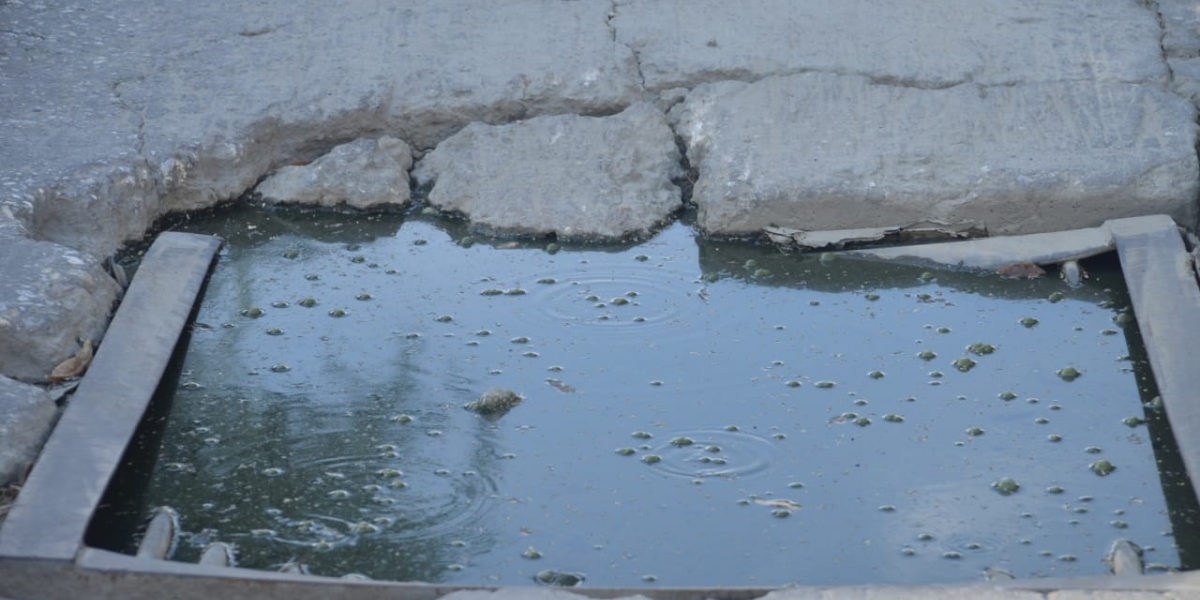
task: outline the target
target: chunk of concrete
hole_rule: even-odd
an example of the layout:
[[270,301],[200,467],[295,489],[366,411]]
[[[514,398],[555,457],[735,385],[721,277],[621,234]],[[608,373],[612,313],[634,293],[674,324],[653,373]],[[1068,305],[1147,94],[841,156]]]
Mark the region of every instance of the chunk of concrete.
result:
[[916,4],[883,0],[841,0],[832,3],[785,0],[682,0],[651,2],[618,0],[612,21],[617,39],[637,53],[646,88],[655,91],[722,80],[753,81],[767,76],[812,72],[858,74],[878,82],[937,89],[970,81],[987,85],[1057,81],[1146,82],[1164,83],[1170,78],[1158,44],[1161,32],[1155,11],[1143,2],[1114,2],[1099,0],[1066,3],[987,0],[964,3],[957,0],[937,0]]
[[0,376],[0,487],[21,479],[28,468],[35,461],[59,414],[59,410],[52,398],[41,388]]
[[0,245],[4,250],[4,259],[0,264],[0,297],[0,374],[29,382],[44,381],[57,364],[75,354],[80,347],[78,339],[99,340],[104,333],[109,315],[120,293],[120,287],[96,260],[89,255],[54,243],[33,240],[20,236],[3,236]]
[[427,200],[436,208],[465,214],[478,228],[494,234],[524,236],[554,235],[562,241],[611,240],[645,236],[681,207],[681,190],[671,182],[681,171],[677,146],[663,114],[649,103],[639,103],[620,113],[609,117],[556,116],[540,117],[499,127],[473,123],[444,142],[418,162],[412,174],[421,186],[434,183]]
[[384,136],[377,139],[362,138],[336,147],[308,165],[284,166],[257,186],[256,190],[268,202],[332,207],[346,205],[358,209],[369,209],[383,206],[402,207],[407,205],[410,199],[408,171],[412,168],[411,150],[405,142],[394,137]]
[[811,73],[767,78],[756,83],[724,82],[701,85],[669,113],[679,135],[686,141],[689,160],[699,171],[692,198],[699,208],[698,224],[706,233],[749,236],[771,226],[818,230],[888,227],[929,220],[980,227],[994,234],[1033,233],[1100,225],[1105,220],[1155,212],[1168,214],[1182,224],[1195,225],[1199,172],[1196,154],[1195,108],[1182,98],[1154,86],[1115,83],[1075,82],[983,86],[966,84],[940,90],[880,84],[860,76]]

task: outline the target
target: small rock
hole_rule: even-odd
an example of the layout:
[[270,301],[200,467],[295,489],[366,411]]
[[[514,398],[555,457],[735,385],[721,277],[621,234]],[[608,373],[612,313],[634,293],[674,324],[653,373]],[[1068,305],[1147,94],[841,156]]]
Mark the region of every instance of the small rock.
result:
[[403,207],[411,200],[408,173],[412,166],[411,150],[405,141],[385,136],[378,139],[360,138],[352,142],[335,147],[327,154],[306,165],[282,167],[257,186],[256,190],[268,202],[304,204],[331,207],[343,204],[359,209],[367,209],[386,205]]

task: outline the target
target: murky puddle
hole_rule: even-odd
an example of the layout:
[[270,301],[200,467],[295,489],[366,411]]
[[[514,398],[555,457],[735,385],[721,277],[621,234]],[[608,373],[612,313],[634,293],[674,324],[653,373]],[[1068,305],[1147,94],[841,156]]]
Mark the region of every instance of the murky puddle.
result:
[[[1086,285],[1073,290],[1054,277],[1028,281],[779,253],[767,247],[697,242],[688,226],[676,224],[641,246],[585,248],[465,240],[462,225],[396,216],[372,217],[242,209],[190,221],[183,229],[221,234],[228,242],[206,291],[145,493],[114,512],[142,518],[158,504],[179,509],[185,534],[174,558],[193,561],[209,541],[233,542],[241,567],[271,569],[294,559],[322,576],[358,572],[377,579],[474,584],[523,584],[576,573],[586,586],[718,586],[934,582],[978,579],[985,568],[1002,568],[1021,578],[1105,573],[1103,557],[1113,539],[1129,538],[1147,549],[1146,562],[1186,568],[1190,532],[1172,529],[1197,517],[1159,409],[1142,407],[1155,393],[1142,357],[1126,343],[1137,336],[1116,261],[1093,261]],[[525,400],[497,419],[462,408],[492,386],[515,390]]]

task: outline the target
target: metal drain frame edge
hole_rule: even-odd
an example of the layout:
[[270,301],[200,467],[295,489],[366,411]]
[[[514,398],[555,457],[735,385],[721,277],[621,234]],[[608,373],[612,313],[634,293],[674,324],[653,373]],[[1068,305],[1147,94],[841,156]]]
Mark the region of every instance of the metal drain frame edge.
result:
[[[771,588],[584,588],[565,590],[484,587],[398,582],[362,582],[144,559],[88,547],[83,542],[85,531],[161,379],[183,329],[189,319],[222,241],[215,237],[166,232],[153,244],[129,289],[88,372],[57,425],[0,533],[0,595],[21,598],[155,598],[206,599],[230,595],[301,600],[334,597],[351,599],[380,597],[431,600],[453,592],[471,591],[517,597],[536,592],[540,598],[560,598],[636,596],[681,600],[694,598],[749,599],[768,594],[803,597],[839,590],[849,595],[866,593],[883,598],[985,596],[1000,598],[1036,597],[1053,590],[1087,590],[1200,591],[1200,571],[1128,578],[1100,576],[912,586],[847,586],[835,588],[793,588],[785,592]],[[1200,338],[1200,295],[1195,268],[1171,217],[1158,215],[1108,221],[1104,226],[1113,236],[1151,363],[1181,455],[1194,486],[1200,491],[1200,370],[1191,365],[1190,343]]]

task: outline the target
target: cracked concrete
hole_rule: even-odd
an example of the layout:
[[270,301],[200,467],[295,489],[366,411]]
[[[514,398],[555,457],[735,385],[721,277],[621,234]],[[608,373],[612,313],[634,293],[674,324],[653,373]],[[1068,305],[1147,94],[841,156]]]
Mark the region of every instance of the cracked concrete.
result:
[[357,137],[395,136],[425,155],[472,123],[495,126],[557,115],[612,116],[644,100],[671,114],[685,153],[671,169],[694,169],[702,228],[711,233],[749,235],[768,224],[805,228],[862,227],[936,217],[984,224],[993,232],[1024,233],[1085,226],[1111,218],[1161,212],[1194,229],[1197,217],[1196,101],[1200,100],[1200,13],[1194,0],[1086,0],[1068,3],[1025,0],[935,1],[918,4],[868,0],[825,3],[784,0],[605,0],[551,1],[419,0],[398,5],[331,5],[322,1],[166,4],[129,0],[104,5],[11,0],[0,4],[0,246],[0,376],[37,383],[85,337],[100,340],[119,289],[102,268],[103,260],[170,212],[202,209],[234,198],[288,162],[311,160]]

